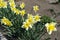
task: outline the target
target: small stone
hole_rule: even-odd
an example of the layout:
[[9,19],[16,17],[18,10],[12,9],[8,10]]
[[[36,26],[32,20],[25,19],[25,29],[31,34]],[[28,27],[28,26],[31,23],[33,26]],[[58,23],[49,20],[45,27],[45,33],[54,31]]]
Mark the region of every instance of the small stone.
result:
[[0,31],[0,40],[7,40],[3,35]]
[[2,38],[1,40],[8,40],[6,38]]
[[58,0],[46,0],[50,3],[54,3],[52,4],[57,3],[60,1]]

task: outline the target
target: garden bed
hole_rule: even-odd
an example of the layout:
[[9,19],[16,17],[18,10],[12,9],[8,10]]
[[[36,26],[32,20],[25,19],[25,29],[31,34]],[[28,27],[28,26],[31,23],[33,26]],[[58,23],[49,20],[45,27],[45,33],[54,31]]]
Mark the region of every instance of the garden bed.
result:
[[[55,4],[57,5],[53,4],[49,4],[47,1],[43,0],[39,1],[39,0],[38,1],[34,0],[36,1],[30,0],[22,0],[19,2],[15,2],[18,3],[19,6],[20,2],[24,2],[26,5],[25,10],[26,8],[27,13],[28,13],[32,12],[31,14],[36,15],[34,14],[38,14],[42,16],[45,15],[47,15],[51,17],[53,16],[49,10],[49,9],[53,9],[56,13],[59,13],[60,11],[60,4]],[[52,40],[56,40],[54,39],[59,40],[60,40],[59,36],[60,38],[59,32],[60,34],[59,28],[60,30],[60,27],[57,27],[57,32],[52,34],[53,35],[49,36],[51,39]],[[35,13],[33,12],[32,11],[32,6],[34,5],[39,5],[40,7],[39,6],[40,10],[36,13]],[[60,16],[56,17],[57,22],[59,22],[60,24],[59,20],[60,22],[60,17],[58,17]],[[46,38],[44,37],[46,36],[47,39],[48,37],[48,33],[47,36],[46,35],[45,36],[44,35],[41,40],[44,40]],[[15,39],[10,39],[13,40]],[[57,35],[58,35],[58,36],[57,37]],[[53,37],[54,36],[56,37]]]

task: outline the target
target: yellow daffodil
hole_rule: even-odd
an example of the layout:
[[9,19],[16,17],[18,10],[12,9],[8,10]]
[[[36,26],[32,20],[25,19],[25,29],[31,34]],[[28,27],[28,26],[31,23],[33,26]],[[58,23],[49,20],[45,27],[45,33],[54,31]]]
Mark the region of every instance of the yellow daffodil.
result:
[[34,18],[35,22],[40,21],[41,16],[37,15],[35,15]]
[[16,6],[14,2],[11,2],[9,3],[11,8],[15,8],[15,6]]
[[51,34],[53,32],[51,31],[56,31],[58,29],[55,28],[56,24],[57,23],[52,22],[51,23],[47,23],[45,24],[48,34]]
[[7,8],[7,2],[1,2],[0,4],[0,8]]
[[25,20],[31,23],[29,24],[33,24],[34,22],[35,21],[31,18],[29,19]]
[[7,2],[5,2],[1,5],[3,5],[3,8],[7,8]]
[[0,3],[0,9],[2,7],[2,3]]
[[31,24],[34,23],[34,19],[32,14],[28,14],[28,17],[27,22],[28,20]]
[[11,21],[8,21],[10,20],[5,17],[4,16],[2,20],[1,18],[1,23],[8,26],[12,26],[12,25]]
[[20,4],[20,8],[23,9],[25,7],[25,3],[22,2],[22,4]]
[[16,15],[20,14],[20,10],[16,9],[15,14],[16,12]]
[[16,5],[15,4],[14,0],[9,0],[9,3],[11,8],[15,8]]
[[36,12],[39,10],[39,6],[35,5],[37,6],[33,6],[33,10]]
[[30,23],[31,22],[26,21],[28,22],[24,22],[22,28],[25,28],[27,31],[29,28],[33,28],[32,27]]
[[23,17],[26,13],[26,11],[25,10],[21,10],[20,13]]

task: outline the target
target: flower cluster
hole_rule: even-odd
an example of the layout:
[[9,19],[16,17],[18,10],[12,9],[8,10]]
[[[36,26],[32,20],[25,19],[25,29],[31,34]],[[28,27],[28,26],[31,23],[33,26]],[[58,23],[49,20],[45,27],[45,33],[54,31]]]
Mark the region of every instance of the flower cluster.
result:
[[[28,17],[25,22],[23,22],[22,28],[25,28],[27,30],[30,28],[32,28],[33,24],[37,23],[37,22],[42,20],[40,18],[42,17],[38,15],[33,16],[32,14],[28,14]],[[51,35],[52,31],[56,31],[58,29],[55,28],[56,24],[55,22],[50,22],[52,23],[46,23],[45,26],[49,35],[50,33]]]
[[[16,12],[16,15],[21,14],[23,17],[26,12],[25,11],[25,10],[21,10],[17,9],[15,4],[14,0],[9,0],[9,2],[11,9],[15,14]],[[23,9],[25,7],[24,3],[23,3],[20,5],[21,9]]]
[[30,28],[32,28],[33,24],[41,20],[39,19],[42,18],[38,15],[33,16],[32,14],[28,14],[28,17],[26,21],[22,23],[24,24],[21,26],[27,30]]
[[[44,20],[45,19],[45,17],[43,19],[42,16],[40,16],[38,13],[37,15],[32,15],[32,14],[26,14],[26,10],[24,9],[25,8],[25,3],[22,2],[19,6],[19,9],[17,8],[15,3],[14,0],[9,0],[9,7],[10,7],[10,9],[8,9],[8,7],[7,7],[7,2],[4,1],[4,0],[0,0],[0,8],[6,8],[7,10],[10,10],[6,12],[2,12],[2,16],[0,16],[1,17],[0,19],[1,19],[1,24],[3,24],[4,26],[10,26],[11,27],[11,29],[9,29],[9,31],[12,30],[12,33],[9,34],[14,34],[15,33],[16,34],[17,32],[23,32],[21,30],[25,29],[26,32],[26,30],[29,31],[29,28],[33,29],[34,24],[35,24],[40,27],[40,25],[44,25],[42,27],[44,26],[46,29],[48,33],[48,34],[51,34],[52,32],[57,30],[55,26],[56,26],[56,23],[52,21],[50,21],[50,19],[48,20],[48,18],[46,20]],[[36,13],[37,11],[39,11],[39,6],[38,5],[33,6],[33,11]],[[33,31],[37,31],[37,28],[35,28],[36,30],[31,31],[33,32]],[[42,22],[42,20],[44,20],[45,22]],[[20,35],[20,33],[18,33],[18,36]],[[45,21],[48,20],[49,22]],[[11,11],[12,13],[10,13]],[[27,18],[25,19],[25,17]],[[42,29],[41,27],[40,29]],[[26,33],[28,35],[28,33]],[[23,35],[22,33],[21,35]],[[14,12],[14,15],[13,15]],[[4,14],[4,13],[6,13]],[[10,20],[10,19],[12,19]],[[34,32],[34,33],[36,33]],[[26,14],[26,15],[25,14]],[[27,17],[26,16],[27,16]],[[39,25],[38,25],[39,24]],[[39,32],[40,32],[40,31]],[[15,35],[14,35],[15,36]],[[31,36],[31,35],[30,36]],[[35,38],[36,38],[36,37]]]
[[15,15],[19,14],[20,10],[17,9],[15,4],[14,0],[9,0],[10,7],[13,12],[17,14]]
[[33,16],[29,14],[28,15],[28,19],[24,22],[23,23],[22,28],[25,28],[27,30],[30,28],[32,28],[33,21],[34,23]]

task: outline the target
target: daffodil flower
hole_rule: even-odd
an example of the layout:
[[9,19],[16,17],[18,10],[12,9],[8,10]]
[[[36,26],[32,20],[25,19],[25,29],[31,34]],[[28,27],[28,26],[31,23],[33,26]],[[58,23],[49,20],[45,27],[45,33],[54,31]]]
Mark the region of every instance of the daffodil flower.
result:
[[28,14],[28,15],[27,19],[28,17],[27,21],[31,22],[29,23],[34,23],[34,16],[32,14]]
[[36,12],[39,10],[39,6],[35,5],[37,6],[33,6],[33,10]]
[[23,17],[26,13],[26,11],[25,10],[21,10],[20,13]]
[[33,24],[34,22],[35,21],[31,18],[29,19],[25,20],[31,23],[29,24]]
[[3,8],[7,8],[7,2],[4,2],[3,4]]
[[1,18],[1,23],[8,26],[12,26],[12,24],[10,20],[5,17],[4,16],[2,20]]
[[47,23],[45,24],[48,34],[50,34],[54,31],[57,31],[56,26],[55,28],[56,24],[57,23],[52,22],[51,23]]
[[27,31],[29,28],[33,28],[32,27],[30,23],[31,22],[24,22],[22,26],[23,29],[24,27]]
[[20,10],[16,9],[14,12],[16,13],[16,15],[20,14]]
[[15,6],[15,2],[9,2],[11,8],[15,8],[16,4]]
[[20,4],[20,8],[23,9],[25,7],[25,3],[22,2],[22,4]]
[[14,0],[9,0],[9,4],[11,8],[15,8],[16,6]]
[[34,18],[35,22],[40,21],[41,16],[39,16],[38,14],[34,16]]
[[2,1],[1,3],[0,1],[0,8],[7,8],[7,2]]

